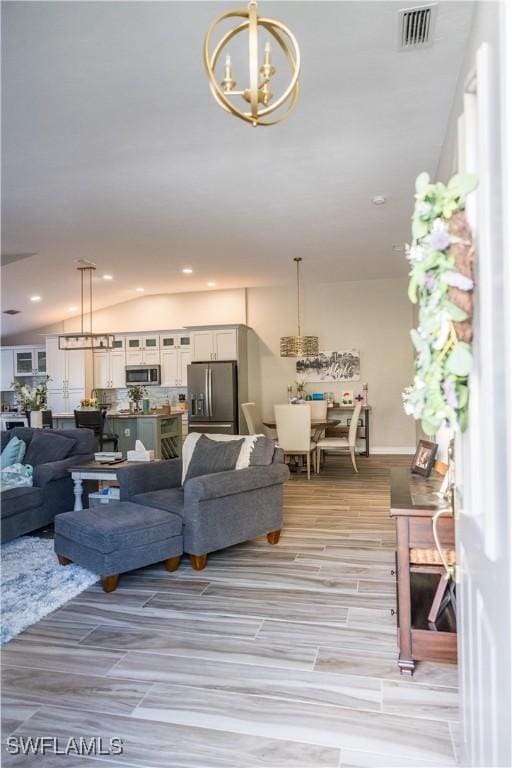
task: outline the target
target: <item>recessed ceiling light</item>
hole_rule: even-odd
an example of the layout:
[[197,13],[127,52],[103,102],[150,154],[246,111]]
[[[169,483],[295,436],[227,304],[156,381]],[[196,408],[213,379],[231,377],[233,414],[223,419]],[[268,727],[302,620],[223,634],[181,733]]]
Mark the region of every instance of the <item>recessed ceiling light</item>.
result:
[[372,198],[372,203],[375,205],[382,205],[386,203],[387,201],[385,197],[381,195],[377,195]]
[[138,292],[144,292],[144,287],[136,287],[135,291]]
[[70,306],[69,305],[68,310],[71,312],[77,311],[77,306]]
[[188,274],[193,274],[193,269],[189,267],[186,267],[182,269],[182,273],[189,275]]
[[35,302],[37,302],[41,300],[41,296],[37,295],[35,295],[30,297],[30,301]]
[[110,274],[104,274],[103,277],[104,280],[112,280],[113,278],[114,277]]
[[212,281],[209,281],[207,284],[208,287],[214,287],[216,286],[216,282]]

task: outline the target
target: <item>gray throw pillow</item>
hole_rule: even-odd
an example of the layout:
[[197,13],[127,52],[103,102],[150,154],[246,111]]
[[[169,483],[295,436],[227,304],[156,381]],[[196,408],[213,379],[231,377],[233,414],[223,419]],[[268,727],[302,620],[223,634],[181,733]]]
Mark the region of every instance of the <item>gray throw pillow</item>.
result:
[[189,465],[186,477],[185,482],[194,477],[216,473],[235,469],[238,458],[243,441],[243,438],[238,440],[228,441],[218,441],[212,440],[203,434],[198,440],[195,446]]
[[275,444],[273,440],[264,436],[259,436],[256,441],[250,456],[250,466],[269,466],[272,462],[275,448]]
[[28,447],[24,462],[33,466],[58,461],[67,458],[72,452],[76,444],[76,440],[56,433],[49,430],[35,429],[33,436]]

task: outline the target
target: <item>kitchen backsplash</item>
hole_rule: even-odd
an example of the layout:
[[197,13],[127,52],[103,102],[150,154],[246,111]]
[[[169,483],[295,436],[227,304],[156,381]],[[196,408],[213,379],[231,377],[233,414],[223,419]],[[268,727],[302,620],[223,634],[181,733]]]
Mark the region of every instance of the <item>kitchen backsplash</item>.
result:
[[[159,407],[165,405],[168,401],[173,406],[178,404],[180,393],[187,397],[187,391],[186,387],[179,388],[173,387],[156,387],[152,386],[147,388],[148,397],[150,401],[150,407]],[[129,399],[127,389],[98,389],[96,391],[99,402],[108,405],[110,410],[119,410],[129,408]]]

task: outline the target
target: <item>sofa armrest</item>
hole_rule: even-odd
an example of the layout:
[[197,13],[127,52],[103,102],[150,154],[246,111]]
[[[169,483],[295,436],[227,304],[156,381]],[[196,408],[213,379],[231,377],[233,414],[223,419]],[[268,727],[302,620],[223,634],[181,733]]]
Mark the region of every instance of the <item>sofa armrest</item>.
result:
[[289,468],[283,464],[272,464],[268,466],[257,466],[200,476],[191,479],[186,482],[184,487],[186,507],[188,502],[195,502],[203,500],[224,497],[251,491],[270,486],[284,483],[289,477]]
[[33,471],[33,486],[42,487],[53,481],[69,477],[70,478],[69,468],[78,464],[88,462],[93,460],[93,455],[82,454],[73,456],[58,461],[45,463],[34,466]]
[[182,468],[182,463],[181,459],[166,460],[136,464],[130,467],[123,467],[116,470],[117,479],[120,485],[120,500],[128,500],[136,494],[181,486]]

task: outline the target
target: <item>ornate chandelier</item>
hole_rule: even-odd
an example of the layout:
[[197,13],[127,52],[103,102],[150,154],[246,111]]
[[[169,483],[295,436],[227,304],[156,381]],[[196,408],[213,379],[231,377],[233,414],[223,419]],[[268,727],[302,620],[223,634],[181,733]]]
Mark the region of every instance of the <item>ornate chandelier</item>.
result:
[[[259,16],[257,12],[257,1],[250,0],[247,11],[243,10],[230,11],[221,15],[210,25],[205,38],[203,52],[205,65],[212,94],[219,105],[227,111],[256,127],[260,125],[265,126],[277,124],[289,115],[295,106],[299,91],[300,51],[296,38],[290,30],[279,21]],[[218,84],[215,73],[216,65],[222,52],[229,41],[244,30],[248,30],[249,38],[248,52],[249,56],[249,87],[236,91],[237,82],[233,79],[231,56],[226,54],[223,80]],[[282,94],[273,102],[274,96],[271,90],[271,78],[277,73],[271,59],[271,43],[267,41],[264,48],[263,64],[259,67],[258,56],[258,31],[261,26],[278,44],[289,63],[291,74],[290,82]],[[224,34],[214,49],[210,51],[211,36],[214,30],[220,23],[229,18],[242,18],[242,22]],[[233,97],[241,98],[250,105],[250,111],[245,111],[233,103]],[[264,119],[282,107],[281,113],[269,119]]]
[[316,356],[319,352],[319,341],[317,336],[301,336],[301,329],[300,291],[300,264],[302,260],[300,257],[295,257],[294,260],[296,264],[297,278],[297,306],[298,334],[294,336],[289,336],[281,337],[280,342],[280,356],[298,358]]

